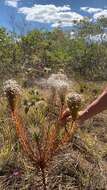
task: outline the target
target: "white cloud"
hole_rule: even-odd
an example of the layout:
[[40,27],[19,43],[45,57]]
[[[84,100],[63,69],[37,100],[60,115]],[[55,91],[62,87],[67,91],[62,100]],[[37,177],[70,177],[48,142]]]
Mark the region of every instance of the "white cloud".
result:
[[10,6],[16,8],[17,8],[18,4],[18,1],[21,1],[19,0],[5,0],[5,5]]
[[58,22],[51,24],[51,27],[55,28],[60,26],[61,27],[70,27],[74,26],[74,23],[70,22],[72,23],[66,22]]
[[60,25],[61,26],[72,26],[74,21],[79,21],[83,19],[83,16],[75,12],[72,12],[72,11],[69,5],[63,6],[56,6],[52,4],[46,5],[35,4],[34,6],[30,8],[31,7],[23,7],[18,9],[18,12],[21,13],[25,14],[27,22],[28,21],[33,21],[43,23],[47,23],[51,24],[52,27],[56,27]]
[[102,17],[103,17],[107,18],[107,9],[96,8],[88,7],[82,7],[79,9],[85,12],[89,12],[87,13],[93,14],[93,15],[92,19],[96,20]]
[[100,8],[87,7],[82,7],[79,9],[85,12],[87,12],[91,14],[100,12],[101,11],[103,10]]
[[99,18],[103,17],[107,18],[107,9],[103,10],[101,12],[94,14],[93,18],[96,20],[97,19],[101,19]]

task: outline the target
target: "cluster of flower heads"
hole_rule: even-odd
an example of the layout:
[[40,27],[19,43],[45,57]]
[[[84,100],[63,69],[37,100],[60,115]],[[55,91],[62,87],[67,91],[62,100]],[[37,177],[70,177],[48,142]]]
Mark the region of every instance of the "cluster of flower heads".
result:
[[72,117],[73,120],[76,120],[78,113],[79,110],[81,106],[81,96],[79,94],[75,93],[76,94],[69,93],[66,98],[66,100],[68,107],[70,110]]
[[[69,84],[68,83],[68,79],[66,75],[61,73],[56,73],[58,74],[50,74],[52,75],[48,78],[47,83],[50,87],[51,87],[51,86],[56,88],[58,85],[61,86],[61,82],[63,82],[63,84]],[[64,82],[65,82],[66,83],[64,83]]]
[[3,85],[4,87],[4,93],[7,94],[9,93],[15,95],[21,95],[22,90],[20,86],[19,84],[18,86],[18,84],[15,80],[11,79],[6,81],[5,81]]
[[6,95],[8,99],[9,104],[12,111],[14,111],[16,107],[16,105],[18,101],[17,97],[19,97],[20,96],[22,91],[20,86],[19,86],[15,80],[11,79],[4,82],[4,92]]
[[81,96],[79,94],[75,93],[75,94],[70,93],[68,94],[66,100],[67,98],[67,103],[69,108],[73,106],[80,107],[81,105]]
[[61,100],[61,102],[65,103],[64,102],[65,96],[67,91],[69,87],[69,84],[67,76],[65,74],[58,72],[60,73],[54,74],[53,74],[48,78],[47,83],[47,84],[49,87],[53,92],[54,94],[56,90],[56,92],[57,92]]

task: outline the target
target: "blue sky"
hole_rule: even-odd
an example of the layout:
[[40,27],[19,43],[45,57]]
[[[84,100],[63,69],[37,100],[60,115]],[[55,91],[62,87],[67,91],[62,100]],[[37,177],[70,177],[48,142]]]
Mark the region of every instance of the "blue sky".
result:
[[17,31],[28,30],[32,28],[36,28],[49,29],[54,28],[60,25],[60,26],[64,28],[68,27],[72,28],[74,24],[74,19],[78,22],[83,19],[84,19],[85,16],[90,16],[91,20],[96,20],[102,16],[106,17],[107,19],[107,0],[0,0],[0,26],[6,27],[9,31],[10,30],[15,27]]

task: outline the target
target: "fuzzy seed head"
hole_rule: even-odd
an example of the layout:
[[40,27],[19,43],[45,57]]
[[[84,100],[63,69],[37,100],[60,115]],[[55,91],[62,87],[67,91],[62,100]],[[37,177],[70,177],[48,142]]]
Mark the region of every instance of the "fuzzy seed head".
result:
[[10,79],[10,80],[5,81],[4,84],[4,92],[6,95],[8,99],[8,101],[10,105],[11,110],[14,111],[16,104],[17,100],[16,102],[18,96],[20,96],[22,91],[20,86],[19,86],[15,80]]
[[71,112],[71,114],[74,121],[77,117],[78,112],[81,106],[81,96],[80,95],[76,93],[77,94],[70,94],[72,93],[68,94],[66,99],[67,103],[68,106]]
[[57,82],[57,92],[61,101],[62,104],[64,104],[65,100],[66,93],[69,87],[69,84],[65,81],[60,80],[58,81]]
[[61,104],[64,104],[65,98],[66,93],[69,87],[69,84],[67,76],[61,73],[56,73],[58,74],[52,74],[47,81],[47,83],[51,90],[53,94],[54,94],[56,91],[61,101]]
[[5,94],[9,94],[8,93],[15,95],[21,95],[21,90],[22,92],[21,88],[15,80],[11,79],[4,82],[4,90]]
[[80,108],[81,104],[81,96],[78,94],[71,94],[71,93],[67,95],[67,104],[69,108],[72,108],[72,106],[76,106],[74,107]]
[[49,87],[52,87],[57,88],[59,84],[60,87],[61,81],[67,82],[68,84],[68,79],[66,75],[65,74],[57,73],[58,74],[53,74],[48,78],[47,83]]

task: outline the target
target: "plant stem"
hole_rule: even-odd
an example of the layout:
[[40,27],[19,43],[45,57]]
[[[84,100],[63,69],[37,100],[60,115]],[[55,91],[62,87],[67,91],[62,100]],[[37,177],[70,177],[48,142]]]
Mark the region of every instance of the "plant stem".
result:
[[63,109],[63,104],[61,104],[59,116],[59,121],[62,117]]
[[[42,166],[43,163],[42,157],[41,154],[41,149],[38,139],[36,139],[37,146],[40,159],[40,164],[39,165],[42,175],[43,189],[43,190],[47,190],[46,186],[46,182],[45,173],[43,165]],[[41,164],[41,163],[42,163],[42,164]]]
[[47,190],[46,185],[46,181],[44,168],[41,167],[40,170],[41,168],[42,177],[43,185],[43,189],[46,190]]

